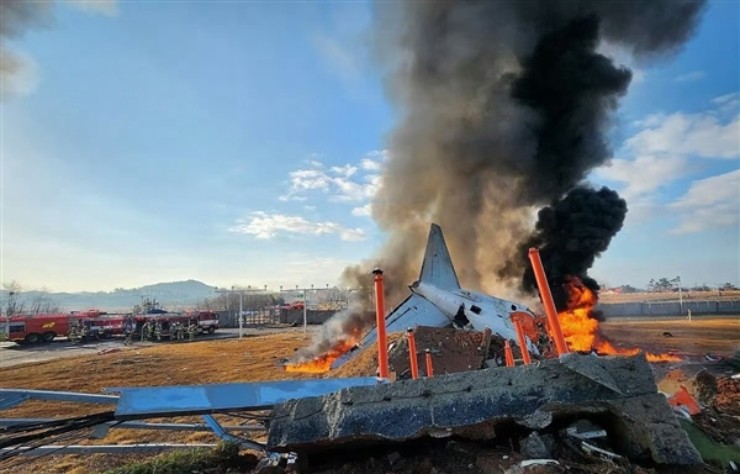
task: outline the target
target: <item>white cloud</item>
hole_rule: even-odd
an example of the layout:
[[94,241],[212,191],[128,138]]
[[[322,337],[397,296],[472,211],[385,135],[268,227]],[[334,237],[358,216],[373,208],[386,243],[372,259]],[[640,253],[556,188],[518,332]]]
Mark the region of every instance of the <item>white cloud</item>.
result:
[[[712,99],[715,109],[700,113],[653,114],[633,123],[640,130],[625,141],[619,156],[594,172],[596,177],[624,184],[619,191],[630,203],[630,212],[627,217],[631,221],[640,220],[666,210],[665,204],[661,203],[659,191],[704,169],[706,163],[701,159],[737,160],[740,155],[740,117],[736,114],[722,114],[723,108],[738,100],[737,94],[729,94]],[[725,198],[724,203],[710,206],[696,206],[669,204],[676,211],[691,207],[696,215],[694,220],[688,220],[689,214],[688,210],[675,232],[684,233],[705,227],[707,222],[726,222],[727,216],[719,215],[717,209],[724,209],[729,205]],[[701,189],[700,180],[693,184]],[[684,202],[695,202],[693,198]],[[737,186],[735,192],[737,200]]]
[[695,233],[711,228],[740,225],[740,169],[724,174],[694,181],[687,192],[669,206],[679,213],[679,224],[671,232],[678,234]]
[[675,113],[667,116],[650,117],[646,118],[646,128],[626,141],[627,148],[639,154],[664,155],[693,155],[706,158],[737,158],[740,154],[740,117],[735,117],[727,123],[722,123],[719,118],[709,113],[687,114]]
[[338,175],[344,176],[345,178],[349,178],[357,172],[358,168],[355,166],[347,164],[343,166],[334,166],[330,168],[332,172]]
[[252,235],[259,239],[271,239],[280,234],[306,234],[318,236],[327,235],[337,235],[344,241],[359,241],[365,239],[365,232],[359,228],[348,228],[334,222],[312,222],[300,216],[293,216],[278,214],[270,214],[259,211],[253,213],[248,219],[238,221],[236,225],[228,229],[233,232]]
[[310,161],[312,168],[295,170],[289,173],[289,192],[278,199],[282,201],[303,201],[307,199],[306,194],[315,191],[319,191],[328,196],[330,201],[339,202],[358,202],[372,199],[380,186],[380,176],[376,170],[382,166],[379,162],[365,157],[361,162],[359,167],[352,164],[347,164],[340,166],[333,166],[326,170],[323,164],[317,161]]
[[363,158],[360,164],[363,170],[378,172],[382,169],[382,163],[373,160],[368,158]]
[[672,156],[641,155],[630,159],[613,159],[607,166],[600,168],[596,171],[597,176],[613,181],[626,183],[626,187],[619,191],[628,201],[655,190],[662,186],[669,184],[685,175],[688,168],[688,161],[685,157],[672,155]]
[[289,173],[291,186],[291,192],[296,192],[308,190],[327,190],[331,183],[331,178],[326,173],[319,169],[304,169],[300,170],[296,170]]
[[700,81],[706,77],[706,73],[704,71],[696,70],[686,73],[682,74],[674,78],[674,82],[681,82],[685,83],[694,82]]
[[716,97],[712,101],[719,109],[719,111],[724,112],[731,112],[735,111],[740,108],[740,93],[736,92]]
[[368,203],[362,206],[353,208],[351,212],[353,216],[361,216],[370,217],[371,215],[372,207],[371,203]]

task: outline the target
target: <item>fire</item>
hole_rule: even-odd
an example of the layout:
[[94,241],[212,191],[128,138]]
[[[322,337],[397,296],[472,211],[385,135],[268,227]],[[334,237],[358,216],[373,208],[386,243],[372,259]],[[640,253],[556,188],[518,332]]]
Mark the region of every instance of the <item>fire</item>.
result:
[[325,353],[310,360],[302,362],[290,363],[285,364],[285,371],[295,373],[312,373],[316,374],[325,373],[329,371],[333,362],[339,357],[351,349],[357,344],[358,338],[351,336],[347,339],[344,339],[337,342],[332,349]]
[[[637,348],[628,349],[616,347],[600,332],[598,320],[593,317],[593,309],[598,300],[596,294],[582,283],[578,277],[570,277],[564,285],[568,293],[567,309],[558,313],[558,317],[563,335],[571,351],[586,352],[596,351],[600,355],[634,355],[642,351]],[[655,354],[646,352],[646,357],[649,362],[677,362],[682,360],[681,358],[670,354]]]

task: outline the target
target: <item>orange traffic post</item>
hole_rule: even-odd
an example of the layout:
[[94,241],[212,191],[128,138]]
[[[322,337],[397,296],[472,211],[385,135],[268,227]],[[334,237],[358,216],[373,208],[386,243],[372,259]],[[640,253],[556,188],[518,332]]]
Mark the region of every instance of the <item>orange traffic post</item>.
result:
[[408,348],[409,352],[410,364],[411,375],[414,380],[418,379],[418,364],[414,332],[412,328],[408,328],[407,332],[408,342]]
[[529,365],[531,363],[531,359],[529,353],[526,343],[524,332],[523,328],[519,320],[515,320],[514,322],[516,330],[518,343],[523,361],[525,365]]
[[427,377],[429,378],[433,377],[433,363],[430,350],[426,348],[425,352],[426,372]]
[[529,248],[529,258],[532,265],[542,301],[544,305],[549,327],[559,356],[569,352],[566,342],[563,336],[557,315],[557,312],[540,256],[538,248]]
[[376,268],[372,271],[375,276],[374,281],[376,297],[376,325],[378,344],[378,355],[379,377],[386,379],[389,377],[388,364],[387,341],[385,315],[384,293],[383,272],[380,268]]
[[506,365],[508,367],[514,367],[514,363],[513,354],[509,340],[507,340],[506,339],[504,348]]

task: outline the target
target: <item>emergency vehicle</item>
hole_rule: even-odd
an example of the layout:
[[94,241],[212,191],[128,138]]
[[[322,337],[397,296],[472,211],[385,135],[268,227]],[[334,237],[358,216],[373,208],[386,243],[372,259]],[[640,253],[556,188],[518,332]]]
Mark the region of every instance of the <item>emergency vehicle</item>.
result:
[[197,318],[197,324],[199,332],[207,332],[213,334],[215,330],[219,328],[219,317],[217,312],[211,311],[200,311],[194,314],[191,313],[190,317],[193,318],[193,317]]
[[70,330],[70,326],[92,317],[86,313],[69,314],[61,313],[56,314],[26,315],[17,315],[10,318],[9,340],[14,342],[25,343],[39,343],[37,342],[49,343],[59,336],[66,337]]

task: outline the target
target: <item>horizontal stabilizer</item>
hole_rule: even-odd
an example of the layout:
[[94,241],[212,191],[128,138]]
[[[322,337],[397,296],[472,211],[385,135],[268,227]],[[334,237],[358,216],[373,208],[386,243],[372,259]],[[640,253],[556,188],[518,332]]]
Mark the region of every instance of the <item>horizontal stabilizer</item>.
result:
[[440,289],[449,290],[459,289],[460,285],[454,269],[448,249],[445,242],[441,228],[436,224],[432,224],[430,230],[429,236],[421,271],[419,281],[431,284]]

